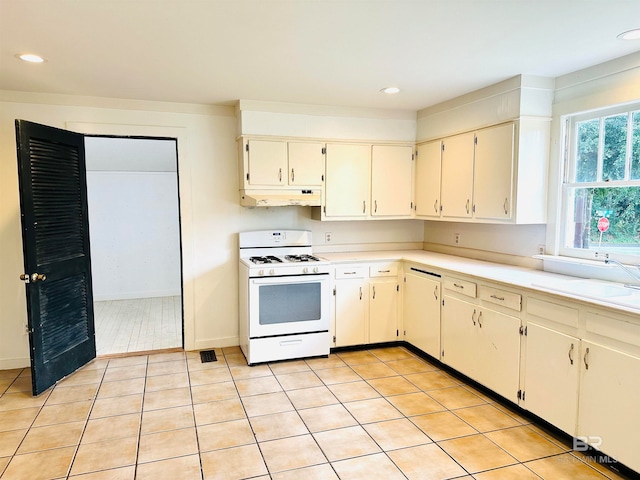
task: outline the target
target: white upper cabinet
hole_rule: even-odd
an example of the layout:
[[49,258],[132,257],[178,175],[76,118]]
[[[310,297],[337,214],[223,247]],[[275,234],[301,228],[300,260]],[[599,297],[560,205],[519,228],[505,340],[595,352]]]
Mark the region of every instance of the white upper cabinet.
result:
[[315,142],[287,142],[288,154],[288,181],[289,185],[302,186],[322,186],[324,179],[325,160],[324,149],[324,144]]
[[287,145],[285,141],[271,140],[248,140],[246,144],[245,150],[247,154],[247,169],[245,176],[245,181],[248,186],[279,186],[287,184]]
[[472,132],[446,138],[442,140],[441,195],[442,216],[446,218],[471,218],[472,214],[473,179],[474,153],[474,133]]
[[473,210],[475,219],[504,220],[511,218],[512,214],[512,186],[514,166],[514,133],[515,127],[514,123],[510,123],[476,131],[475,143],[473,204]]
[[410,217],[412,205],[412,170],[413,150],[411,146],[374,145],[372,149],[371,180],[371,215],[375,217],[394,216],[394,217],[403,216]]
[[371,168],[371,146],[356,144],[327,144],[325,199],[324,213],[326,217],[368,217],[369,207]]
[[441,212],[440,197],[441,163],[442,142],[438,140],[422,144],[417,146],[416,153],[415,166],[414,207],[415,215],[421,217],[430,217],[439,218]]
[[293,186],[304,187],[318,187],[323,184],[324,172],[324,144],[319,142],[288,141],[279,139],[248,139],[243,142],[243,150],[242,154],[244,158],[243,167],[242,184],[245,189],[254,188]]
[[[486,223],[508,223],[529,224],[544,223],[546,219],[546,191],[549,138],[549,122],[544,119],[521,119],[514,122],[510,122],[465,133],[418,145],[415,194],[416,202],[415,216],[419,218]],[[437,185],[439,179],[441,209],[438,213],[435,208]],[[441,142],[440,174],[438,178],[436,145]],[[426,163],[422,163],[424,158],[428,159]]]
[[398,218],[412,218],[413,145],[382,145],[335,143],[328,143],[326,149],[326,171],[324,193],[324,205],[322,209],[320,219],[325,220],[344,220]]

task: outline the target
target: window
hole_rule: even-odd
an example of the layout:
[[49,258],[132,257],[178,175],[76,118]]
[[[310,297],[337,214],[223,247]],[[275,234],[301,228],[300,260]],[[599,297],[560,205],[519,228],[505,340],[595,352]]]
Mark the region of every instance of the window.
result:
[[562,254],[587,258],[601,258],[610,255],[622,261],[640,262],[640,104],[634,105],[573,116],[567,119],[567,143],[565,163],[565,176],[563,184]]

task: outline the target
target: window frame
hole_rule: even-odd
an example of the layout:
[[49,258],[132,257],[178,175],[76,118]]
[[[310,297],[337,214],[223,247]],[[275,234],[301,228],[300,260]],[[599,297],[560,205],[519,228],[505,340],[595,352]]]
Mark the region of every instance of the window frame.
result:
[[[632,147],[633,139],[632,130],[633,126],[632,122],[628,122],[624,180],[602,180],[603,166],[603,153],[604,136],[603,131],[605,118],[626,113],[631,116],[634,112],[640,112],[640,101],[632,102],[579,113],[562,116],[561,121],[562,126],[563,150],[561,165],[563,169],[560,176],[560,213],[556,227],[559,232],[558,253],[563,256],[591,260],[603,260],[607,258],[612,258],[624,263],[633,264],[640,263],[640,254],[631,254],[615,253],[607,251],[606,247],[601,250],[569,247],[571,225],[574,225],[573,220],[568,220],[574,211],[573,206],[570,202],[572,198],[572,191],[578,188],[603,188],[640,187],[640,179],[631,180],[630,176],[633,168]],[[596,181],[576,182],[578,135],[577,123],[598,119],[600,123],[599,127],[598,150]]]

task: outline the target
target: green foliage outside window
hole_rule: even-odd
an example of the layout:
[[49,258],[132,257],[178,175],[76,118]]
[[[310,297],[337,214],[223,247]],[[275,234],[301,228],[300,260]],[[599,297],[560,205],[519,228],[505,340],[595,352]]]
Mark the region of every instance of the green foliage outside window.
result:
[[[572,239],[567,239],[567,246],[575,248],[596,248],[600,246],[619,247],[627,253],[640,254],[640,186],[633,185],[633,180],[640,180],[640,111],[636,111],[579,121],[575,125],[575,151],[574,180],[570,189],[573,199],[573,219],[574,228]],[[601,235],[597,228],[597,222],[600,217],[607,217],[611,223],[609,229]],[[597,183],[599,186],[580,187],[580,183]]]

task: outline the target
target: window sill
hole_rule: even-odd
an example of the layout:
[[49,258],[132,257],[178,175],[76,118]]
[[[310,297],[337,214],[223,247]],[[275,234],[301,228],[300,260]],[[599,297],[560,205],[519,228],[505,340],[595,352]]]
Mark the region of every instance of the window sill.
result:
[[543,271],[582,278],[587,278],[605,280],[622,283],[630,281],[628,276],[614,264],[605,264],[604,261],[584,259],[572,257],[551,255],[535,255],[532,257],[543,261]]

